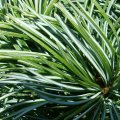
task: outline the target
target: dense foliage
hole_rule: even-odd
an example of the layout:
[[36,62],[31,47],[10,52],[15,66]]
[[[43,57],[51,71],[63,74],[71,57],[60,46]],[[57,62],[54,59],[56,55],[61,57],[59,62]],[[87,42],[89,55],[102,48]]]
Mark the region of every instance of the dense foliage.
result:
[[5,120],[72,120],[120,120],[120,16],[120,2],[116,0],[0,0],[0,119]]

